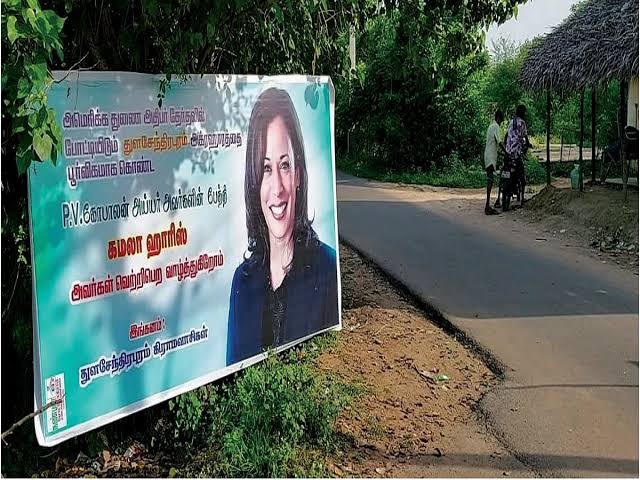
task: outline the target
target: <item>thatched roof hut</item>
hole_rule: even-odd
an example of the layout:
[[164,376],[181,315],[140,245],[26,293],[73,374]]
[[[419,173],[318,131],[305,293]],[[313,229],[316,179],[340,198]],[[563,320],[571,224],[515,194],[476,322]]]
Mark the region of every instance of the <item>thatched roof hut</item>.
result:
[[587,0],[540,42],[532,48],[524,62],[521,74],[521,81],[525,87],[540,91],[549,89],[561,94],[580,90],[587,86],[592,86],[615,79],[627,81],[638,76],[638,44],[639,40],[638,23],[638,0]]

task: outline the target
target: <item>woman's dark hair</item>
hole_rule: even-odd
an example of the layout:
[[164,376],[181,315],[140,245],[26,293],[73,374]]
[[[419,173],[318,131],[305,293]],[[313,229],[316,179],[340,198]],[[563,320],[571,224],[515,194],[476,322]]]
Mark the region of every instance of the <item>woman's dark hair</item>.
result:
[[502,122],[500,121],[504,120],[504,115],[502,111],[503,110],[497,109],[495,113],[494,117],[497,122]]
[[524,118],[526,114],[526,107],[523,105],[521,104],[516,107],[516,116],[520,118],[524,119]]
[[253,108],[249,124],[247,139],[245,176],[244,188],[246,209],[246,221],[248,237],[248,249],[251,255],[249,259],[250,263],[267,264],[269,245],[268,228],[261,209],[260,190],[264,174],[263,164],[266,153],[266,137],[268,126],[275,118],[280,117],[286,126],[293,150],[294,162],[294,173],[299,179],[299,185],[296,194],[294,218],[295,222],[293,231],[294,251],[292,263],[296,260],[296,247],[301,246],[308,246],[311,240],[317,239],[307,213],[307,196],[308,182],[304,146],[299,121],[294,106],[288,93],[279,88],[269,88],[260,94]]

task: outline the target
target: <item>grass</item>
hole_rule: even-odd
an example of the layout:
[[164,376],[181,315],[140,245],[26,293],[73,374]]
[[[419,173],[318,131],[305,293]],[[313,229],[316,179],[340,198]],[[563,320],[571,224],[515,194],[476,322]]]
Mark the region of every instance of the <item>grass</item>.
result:
[[[364,161],[343,158],[338,160],[338,168],[350,174],[363,178],[367,178],[384,182],[424,185],[454,188],[482,188],[486,186],[486,174],[479,161],[472,164],[467,164],[457,161],[451,165],[442,169],[434,169],[426,171],[412,170],[399,172],[395,171],[384,171],[372,167]],[[526,177],[529,184],[540,184],[546,182],[546,174],[543,166],[537,160],[529,159],[525,162]]]
[[[332,375],[319,372],[314,366],[316,358],[322,351],[335,345],[337,334],[333,332],[316,338],[279,356],[271,355],[263,362],[237,374],[229,380],[214,386],[207,386],[185,395],[176,414],[176,439],[178,443],[190,443],[195,431],[206,432],[201,445],[190,445],[198,452],[196,461],[190,460],[178,474],[187,476],[256,477],[327,476],[324,460],[340,445],[340,437],[335,430],[335,422],[342,411],[361,391],[360,387],[343,383]],[[193,423],[177,420],[179,411],[184,418],[194,419]],[[188,413],[195,409],[201,413]],[[174,406],[182,400],[176,399]]]

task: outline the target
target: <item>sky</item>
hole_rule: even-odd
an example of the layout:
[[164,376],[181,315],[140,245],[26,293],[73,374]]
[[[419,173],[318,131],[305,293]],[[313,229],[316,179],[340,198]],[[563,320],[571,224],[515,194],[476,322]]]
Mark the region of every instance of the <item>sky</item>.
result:
[[562,22],[569,14],[571,5],[577,3],[577,0],[528,0],[525,4],[519,6],[517,18],[513,18],[501,25],[493,24],[487,32],[487,46],[491,51],[492,40],[496,40],[501,37],[506,37],[518,44],[533,37],[547,33],[555,26]]

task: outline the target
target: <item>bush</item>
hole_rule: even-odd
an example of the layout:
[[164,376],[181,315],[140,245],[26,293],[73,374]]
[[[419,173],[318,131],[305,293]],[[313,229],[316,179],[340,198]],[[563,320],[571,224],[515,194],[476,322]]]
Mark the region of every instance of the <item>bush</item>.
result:
[[308,365],[295,360],[295,352],[291,352],[288,362],[282,362],[271,356],[260,366],[250,368],[236,378],[235,383],[223,386],[217,393],[212,424],[211,444],[216,454],[216,466],[208,473],[228,477],[276,477],[291,476],[295,471],[301,451],[312,448],[328,451],[334,442],[333,425],[348,399],[344,389],[330,379],[317,376]]
[[[486,174],[482,166],[482,161],[477,161],[467,166],[455,152],[441,160],[442,168],[423,171],[419,168],[409,169],[405,172],[379,171],[370,166],[364,158],[344,157],[338,158],[338,168],[348,173],[361,177],[385,182],[428,185],[455,188],[483,188],[486,184]],[[525,172],[528,184],[543,184],[546,180],[546,172],[544,166],[531,156],[525,162]]]
[[302,346],[289,351],[280,358],[272,354],[266,360],[214,385],[208,385],[178,397],[170,402],[176,447],[198,447],[200,452],[194,462],[190,461],[185,474],[228,477],[327,476],[322,459],[331,452],[337,441],[334,426],[339,414],[358,392],[357,387],[342,384],[330,376],[317,374],[313,366],[313,358],[336,341],[336,334],[325,334]]
[[541,184],[546,182],[546,172],[545,168],[539,161],[535,159],[530,155],[525,161],[525,173],[527,184],[531,185],[536,184]]

